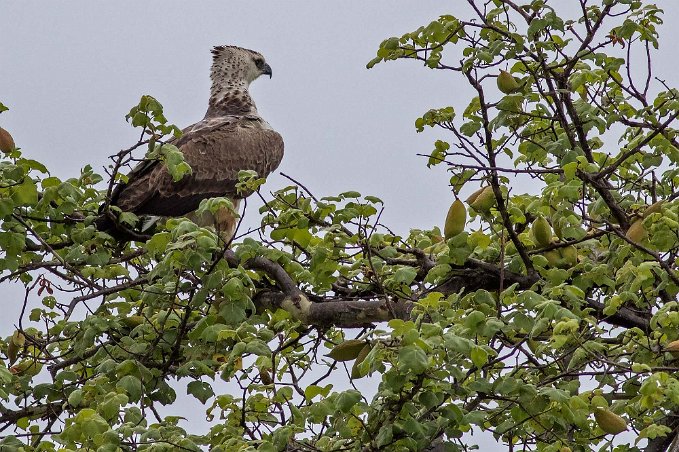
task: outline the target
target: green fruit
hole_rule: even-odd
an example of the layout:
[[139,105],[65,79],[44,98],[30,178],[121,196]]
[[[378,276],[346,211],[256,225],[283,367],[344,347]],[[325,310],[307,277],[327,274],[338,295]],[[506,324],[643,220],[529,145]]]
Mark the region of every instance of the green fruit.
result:
[[604,432],[615,435],[627,430],[627,424],[624,419],[606,408],[596,407],[594,414],[597,423]]
[[327,356],[337,361],[349,361],[357,358],[360,354],[360,353],[366,345],[366,341],[358,340],[350,339],[352,340],[347,340],[335,346],[326,356]]
[[562,264],[566,268],[570,268],[576,265],[578,261],[578,255],[577,250],[575,246],[571,245],[560,249],[560,253],[562,258]]
[[601,408],[607,409],[608,407],[608,403],[605,397],[599,393],[597,391],[591,398],[591,405],[596,408],[594,409]]
[[464,229],[466,222],[466,209],[463,202],[458,199],[456,199],[450,207],[446,218],[444,230],[444,235],[446,239],[453,237],[461,233]]
[[24,347],[25,343],[25,336],[18,330],[13,333],[12,337],[8,340],[8,350],[7,354],[9,359],[9,367],[17,360],[18,356],[18,352]]
[[359,365],[363,362],[371,350],[371,344],[368,343],[362,348],[355,361],[352,367],[351,374],[351,379],[358,379],[363,377],[368,373],[363,372],[359,369]]
[[0,151],[7,153],[12,152],[16,148],[14,140],[10,133],[4,129],[0,127]]
[[664,200],[662,200],[656,202],[648,207],[643,213],[643,218],[645,218],[654,213],[660,213],[662,210],[662,205],[664,204]]
[[497,78],[497,85],[500,91],[505,94],[510,94],[519,90],[521,87],[514,77],[508,72],[500,69],[500,73]]
[[626,234],[627,238],[632,241],[638,243],[642,241],[647,237],[647,233],[643,224],[643,220],[638,219],[630,226]]
[[554,233],[558,239],[563,239],[562,229],[564,221],[563,220],[559,221],[560,220],[559,218],[555,219],[553,217],[552,221],[552,225]]
[[578,261],[577,247],[571,245],[563,248],[555,249],[544,252],[543,255],[547,260],[550,266],[562,269],[569,269],[576,265]]
[[537,244],[543,247],[548,246],[551,242],[552,235],[552,231],[551,227],[549,223],[544,217],[540,216],[533,222],[532,229],[533,235],[535,239]]
[[18,356],[18,353],[19,349],[14,342],[10,339],[8,346],[7,357],[8,355],[8,366],[9,366],[13,365],[16,361]]
[[126,317],[122,319],[121,318],[122,323],[131,328],[133,328],[140,325],[144,322],[145,318],[143,316],[137,315],[131,315],[133,316]]
[[493,190],[492,186],[486,186],[473,194],[467,199],[467,203],[476,211],[481,212],[488,212],[496,203],[496,199]]
[[487,187],[481,187],[470,195],[465,201],[466,203],[471,205],[486,188]]
[[561,255],[558,250],[554,249],[555,250],[550,250],[544,253],[543,254],[543,255],[547,260],[550,266],[553,267],[560,267],[562,262],[562,260]]
[[261,369],[260,368],[259,373],[261,380],[264,385],[269,385],[273,383],[273,379],[272,377],[269,369]]

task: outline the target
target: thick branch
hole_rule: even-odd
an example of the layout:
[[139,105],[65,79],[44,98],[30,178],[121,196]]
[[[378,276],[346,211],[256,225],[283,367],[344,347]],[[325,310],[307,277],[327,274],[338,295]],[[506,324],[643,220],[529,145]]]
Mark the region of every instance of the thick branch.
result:
[[[414,303],[408,300],[396,299],[378,295],[367,298],[344,299],[340,298],[324,302],[311,301],[279,264],[262,257],[258,257],[245,262],[244,267],[263,271],[275,280],[281,290],[263,290],[256,295],[253,301],[260,308],[274,310],[280,308],[288,312],[296,319],[305,324],[323,327],[331,326],[348,328],[368,326],[375,323],[398,319],[409,320]],[[482,289],[490,291],[499,290],[501,280],[507,285],[517,284],[520,289],[527,290],[540,280],[537,273],[529,275],[518,274],[485,262],[469,258],[465,265],[453,269],[446,281],[419,294],[422,297],[431,292],[439,292],[446,295],[462,292],[467,293]],[[588,304],[595,309],[599,319],[613,325],[623,327],[637,327],[645,331],[649,330],[649,320],[640,316],[630,309],[622,307],[613,315],[603,315],[604,305],[596,300],[588,300]],[[231,265],[238,265],[238,259],[231,250],[224,255]]]
[[637,327],[644,331],[650,331],[650,321],[644,317],[640,316],[628,308],[623,307],[619,308],[617,312],[609,316],[604,315],[603,313],[605,306],[604,304],[594,300],[588,299],[587,301],[588,305],[596,310],[599,315],[598,318],[614,325],[628,328]]
[[20,419],[25,417],[34,418],[38,418],[57,417],[63,412],[63,403],[58,402],[54,402],[43,405],[31,406],[16,410],[4,412],[0,417],[0,424],[15,424]]
[[312,302],[303,294],[297,300],[282,292],[270,291],[262,291],[253,300],[256,305],[272,310],[281,308],[289,312],[297,319],[306,324],[322,327],[329,327],[333,326],[347,328],[364,327],[373,323],[387,321],[395,318],[409,320],[414,303],[404,300],[393,301],[386,299],[358,300],[336,300],[325,302]]

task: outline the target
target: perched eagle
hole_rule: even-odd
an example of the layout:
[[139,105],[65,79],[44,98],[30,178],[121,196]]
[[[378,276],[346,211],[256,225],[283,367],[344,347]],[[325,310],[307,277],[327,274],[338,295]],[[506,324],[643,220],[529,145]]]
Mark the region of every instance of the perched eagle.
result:
[[[196,210],[203,199],[215,197],[228,197],[238,210],[240,200],[250,193],[237,193],[236,186],[239,170],[253,170],[261,177],[267,177],[281,162],[284,151],[283,139],[259,114],[248,90],[250,83],[263,74],[271,76],[273,71],[259,52],[233,46],[217,46],[212,49],[213,59],[211,74],[212,84],[208,108],[204,119],[184,129],[181,137],[171,141],[181,152],[193,171],[175,183],[163,163],[157,160],[144,161],[130,172],[127,183],[118,184],[112,192],[109,204],[140,216],[176,217],[186,215]],[[191,218],[204,226],[214,226],[227,242],[234,234],[236,223],[234,216],[224,208],[218,214]],[[104,215],[96,222],[100,230],[110,230],[117,226],[110,216]]]

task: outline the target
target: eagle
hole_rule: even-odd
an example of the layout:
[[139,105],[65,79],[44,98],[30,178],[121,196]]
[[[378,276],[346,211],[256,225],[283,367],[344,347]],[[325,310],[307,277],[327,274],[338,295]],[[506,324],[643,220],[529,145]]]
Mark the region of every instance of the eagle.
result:
[[[213,59],[210,76],[212,82],[207,112],[202,120],[184,129],[179,138],[168,141],[179,149],[192,171],[176,182],[160,160],[145,160],[131,170],[126,182],[117,184],[112,191],[108,205],[116,206],[123,211],[146,217],[178,217],[187,215],[202,226],[213,226],[227,243],[233,237],[237,224],[235,215],[229,209],[223,208],[213,215],[209,214],[198,215],[194,213],[203,199],[225,197],[231,200],[236,212],[242,199],[252,193],[237,192],[238,173],[242,170],[253,170],[261,177],[266,177],[279,166],[284,154],[283,138],[260,116],[249,92],[249,84],[262,75],[272,76],[272,69],[259,52],[239,47],[222,45],[212,48]],[[98,230],[110,230],[114,234],[122,229],[109,213],[104,212],[97,221]]]

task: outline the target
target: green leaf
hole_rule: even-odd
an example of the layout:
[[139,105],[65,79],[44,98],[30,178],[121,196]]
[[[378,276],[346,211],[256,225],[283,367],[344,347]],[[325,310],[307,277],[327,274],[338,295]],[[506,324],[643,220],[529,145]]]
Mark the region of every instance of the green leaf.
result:
[[418,374],[423,373],[429,366],[427,354],[419,347],[415,345],[408,345],[399,349],[399,368],[407,373]]
[[362,396],[360,392],[356,390],[348,390],[338,394],[336,402],[336,406],[338,410],[344,413],[350,412],[353,407],[360,401]]
[[349,361],[357,358],[362,349],[366,346],[367,342],[362,340],[358,340],[350,339],[351,340],[346,340],[336,345],[326,356],[338,361]]
[[16,426],[21,429],[23,430],[27,430],[30,424],[30,419],[27,417],[23,417],[16,421]]
[[356,191],[349,191],[341,193],[340,194],[339,196],[343,198],[360,198],[361,196],[362,195],[358,192]]
[[468,314],[464,319],[464,326],[470,329],[473,334],[486,322],[486,316],[482,311],[475,310]]
[[356,380],[365,376],[370,372],[369,362],[364,362],[370,353],[372,349],[372,345],[368,342],[360,351],[356,358],[352,367],[350,376],[352,380]]
[[156,255],[160,253],[164,252],[171,238],[171,233],[167,232],[161,232],[153,235],[151,239],[147,241],[145,247],[151,254]]
[[245,348],[246,353],[262,356],[271,356],[271,351],[268,345],[262,341],[258,340],[254,340],[246,344],[246,350]]
[[470,137],[472,136],[481,129],[482,125],[481,121],[467,121],[460,126],[460,132],[464,135]]
[[477,346],[471,349],[470,357],[474,365],[478,368],[482,368],[488,361],[488,352],[481,347]]
[[95,414],[90,417],[82,422],[82,430],[85,437],[90,438],[94,438],[98,435],[109,430],[110,426],[100,415]]
[[393,435],[394,425],[382,425],[379,431],[375,440],[377,448],[383,448],[389,445],[393,442]]
[[0,218],[2,218],[6,217],[12,213],[13,211],[14,206],[14,202],[9,198],[0,198]]
[[310,385],[306,388],[304,392],[305,394],[305,398],[310,401],[316,396],[321,395],[324,399],[328,395],[333,386],[332,384],[329,384],[323,387],[315,385]]
[[417,275],[417,269],[413,267],[400,267],[394,274],[394,279],[396,282],[408,285],[412,283]]
[[20,205],[33,205],[37,203],[38,199],[38,192],[37,187],[35,183],[32,179],[25,177],[22,183],[12,188],[12,193],[11,197],[15,204]]
[[117,418],[120,412],[121,406],[127,405],[130,399],[124,394],[119,394],[115,392],[110,392],[112,393],[107,394],[102,402],[97,405],[97,410],[102,416],[108,420],[111,420]]
[[205,404],[207,400],[214,396],[214,392],[210,384],[206,382],[198,381],[191,381],[187,386],[187,394],[192,395],[202,403]]
[[116,382],[116,388],[122,389],[129,397],[131,401],[136,401],[140,399],[142,392],[142,384],[140,380],[136,377],[132,375],[125,375]]

